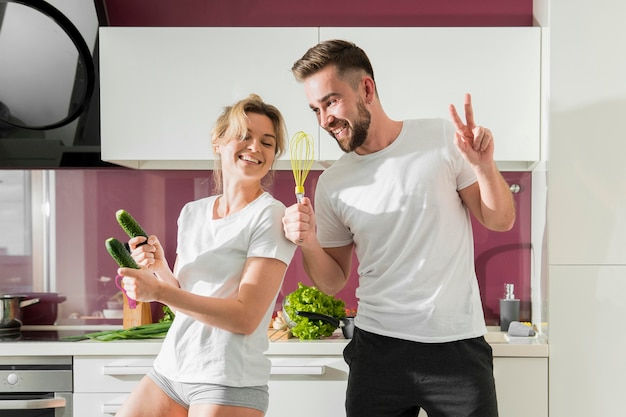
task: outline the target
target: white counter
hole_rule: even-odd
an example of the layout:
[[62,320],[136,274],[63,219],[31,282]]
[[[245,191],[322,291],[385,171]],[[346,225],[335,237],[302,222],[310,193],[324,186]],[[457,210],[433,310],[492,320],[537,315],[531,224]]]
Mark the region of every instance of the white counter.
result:
[[[160,351],[161,339],[152,340],[118,341],[101,342],[89,340],[74,342],[44,342],[30,341],[0,342],[0,356],[57,356],[61,355],[72,356],[133,355],[155,355]],[[304,341],[294,338],[270,343],[267,355],[282,355],[341,356],[344,348],[348,342],[339,331],[332,336],[322,340]],[[545,339],[540,336],[524,338],[513,338],[490,327],[489,332],[485,337],[492,347],[494,357],[549,357],[549,347]],[[30,330],[42,329],[29,327]]]

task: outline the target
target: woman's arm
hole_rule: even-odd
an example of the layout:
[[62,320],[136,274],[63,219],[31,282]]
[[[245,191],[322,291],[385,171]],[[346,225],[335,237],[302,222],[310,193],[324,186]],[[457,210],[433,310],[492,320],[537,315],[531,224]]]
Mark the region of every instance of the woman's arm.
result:
[[250,334],[257,328],[278,291],[287,268],[286,264],[277,259],[252,257],[247,259],[236,299],[227,299],[203,296],[191,293],[178,287],[171,286],[169,282],[155,279],[152,273],[145,267],[139,270],[128,268],[119,268],[118,273],[124,276],[124,286],[129,296],[139,301],[158,301],[201,322],[235,333],[244,334]]

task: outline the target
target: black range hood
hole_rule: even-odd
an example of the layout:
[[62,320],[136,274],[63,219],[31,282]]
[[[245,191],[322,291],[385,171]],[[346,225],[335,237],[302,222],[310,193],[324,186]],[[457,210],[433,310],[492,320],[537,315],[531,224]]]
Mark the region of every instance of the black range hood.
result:
[[41,138],[1,138],[0,143],[0,169],[15,169],[19,168],[32,169],[63,168],[70,168],[116,167],[118,166],[101,160],[100,145],[88,146],[66,146],[59,140],[53,140]]
[[[13,64],[5,68],[5,76],[0,78],[0,168],[21,168],[36,169],[72,167],[115,167],[116,165],[102,161],[100,151],[100,121],[97,29],[103,16],[98,8],[73,6],[60,0],[0,0],[0,38],[14,40],[11,49],[0,49],[0,61],[3,55]],[[48,60],[34,67],[42,69],[38,74],[27,64],[58,44],[59,50],[48,54]],[[18,32],[11,19],[31,19],[32,25],[22,25]],[[65,68],[55,79],[54,68]],[[48,40],[59,33],[65,34],[54,40]],[[74,23],[66,17],[72,15]],[[70,11],[67,7],[78,7]],[[61,83],[66,87],[58,88]]]

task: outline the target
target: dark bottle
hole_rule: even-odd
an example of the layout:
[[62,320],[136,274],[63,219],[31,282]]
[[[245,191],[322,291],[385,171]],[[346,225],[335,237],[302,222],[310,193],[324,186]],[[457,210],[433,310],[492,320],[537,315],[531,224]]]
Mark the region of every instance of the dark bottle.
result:
[[507,283],[505,286],[505,291],[504,298],[500,300],[500,319],[501,331],[508,331],[510,323],[513,321],[519,321],[520,307],[520,300],[515,298],[514,291],[514,284]]

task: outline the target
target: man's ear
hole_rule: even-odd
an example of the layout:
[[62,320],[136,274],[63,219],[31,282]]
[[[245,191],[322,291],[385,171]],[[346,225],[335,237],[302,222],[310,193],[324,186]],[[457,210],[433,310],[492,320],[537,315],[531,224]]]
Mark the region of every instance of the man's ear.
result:
[[375,96],[375,84],[374,80],[370,77],[364,77],[363,79],[363,83],[365,95],[365,100],[367,104],[371,104]]

